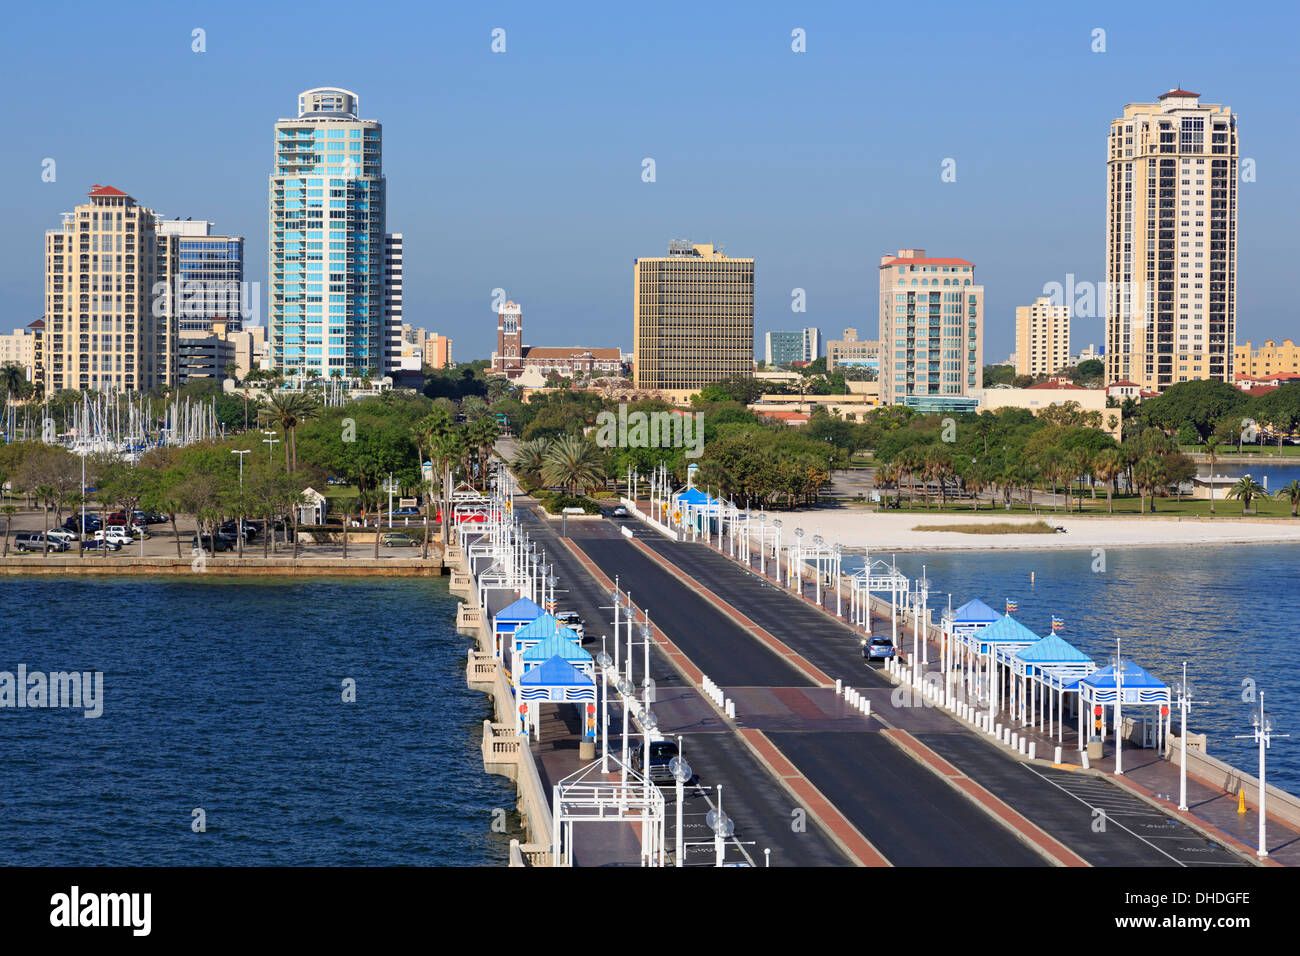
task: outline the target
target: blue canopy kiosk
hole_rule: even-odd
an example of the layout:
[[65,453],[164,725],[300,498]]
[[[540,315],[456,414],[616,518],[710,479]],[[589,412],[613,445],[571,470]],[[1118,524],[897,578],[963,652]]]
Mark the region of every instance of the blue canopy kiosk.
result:
[[509,661],[511,674],[516,678],[522,673],[521,660],[522,654],[531,648],[553,637],[558,637],[568,640],[580,647],[581,639],[577,632],[561,623],[550,613],[542,613],[539,617],[517,629],[509,639]]
[[673,499],[675,511],[679,511],[681,515],[679,526],[691,529],[693,533],[709,536],[709,520],[715,517],[720,521],[723,505],[721,501],[712,497],[698,488],[690,487],[678,493]]
[[1158,749],[1162,744],[1162,734],[1166,732],[1164,724],[1170,715],[1171,694],[1168,686],[1131,661],[1121,659],[1118,667],[1113,664],[1092,673],[1081,679],[1079,689],[1081,703],[1079,728],[1081,741],[1084,733],[1084,714],[1095,707],[1101,707],[1102,737],[1105,738],[1106,708],[1110,706],[1110,726],[1115,735],[1116,757],[1116,773],[1122,772],[1120,762],[1123,708],[1126,706],[1148,710],[1153,707],[1159,708],[1154,744]]
[[521,702],[519,718],[524,725],[519,732],[527,733],[526,724],[531,723],[535,735],[538,725],[538,713],[542,702],[589,704],[594,707],[596,700],[596,689],[594,677],[585,674],[558,656],[554,656],[529,670],[519,679],[518,698]]
[[532,622],[545,613],[540,606],[528,598],[522,597],[500,611],[494,618],[493,630],[494,634],[494,653],[499,659],[502,655],[501,644],[504,635],[512,635],[521,627]]
[[572,641],[559,634],[556,634],[522,652],[522,670],[525,675],[531,670],[550,659],[557,657],[595,680],[595,662],[590,654]]
[[1028,692],[1022,698],[1020,718],[1022,725],[1037,726],[1040,731],[1046,729],[1050,736],[1052,730],[1052,714],[1054,709],[1057,741],[1063,743],[1066,696],[1071,693],[1078,694],[1079,680],[1097,670],[1096,664],[1085,654],[1055,634],[1051,634],[1043,639],[1016,652],[1013,658],[1013,670]]
[[973,695],[972,674],[977,664],[978,644],[972,636],[1000,620],[1002,616],[979,599],[972,599],[944,616],[953,649],[949,653],[949,671],[955,667],[953,655],[960,654],[961,678],[966,695]]
[[981,690],[988,695],[990,725],[992,724],[997,708],[1012,697],[1014,683],[1010,675],[1011,664],[1014,654],[1024,648],[1039,642],[1043,638],[1009,615],[1005,615],[997,621],[970,634],[967,638],[973,646],[978,646],[978,653],[984,661],[985,669]]

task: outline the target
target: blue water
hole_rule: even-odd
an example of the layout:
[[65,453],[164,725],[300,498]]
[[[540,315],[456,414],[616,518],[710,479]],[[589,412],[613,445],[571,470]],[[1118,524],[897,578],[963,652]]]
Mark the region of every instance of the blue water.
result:
[[[1216,477],[1234,480],[1246,474],[1250,475],[1262,484],[1271,492],[1275,492],[1293,480],[1300,479],[1300,462],[1258,462],[1226,464],[1217,462],[1213,470]],[[1200,464],[1197,473],[1203,478],[1208,477],[1210,469],[1208,464]]]
[[[454,631],[455,602],[442,579],[242,579],[190,576],[180,579],[6,579],[0,586],[0,670],[96,670],[104,672],[104,715],[87,720],[80,710],[1,709],[0,864],[245,865],[502,864],[513,832],[492,832],[493,810],[504,807],[510,831],[518,829],[513,788],[507,779],[483,774],[479,745],[482,720],[491,716],[486,696],[465,686],[465,639]],[[356,702],[342,702],[344,678],[356,680]],[[192,832],[195,807],[206,811],[206,833]]]
[[[914,554],[898,555],[898,565],[910,578],[924,567],[931,583],[930,602],[936,622],[951,593],[954,607],[976,596],[1001,613],[1008,598],[1018,601],[1015,617],[1039,634],[1048,635],[1053,613],[1066,621],[1060,635],[1105,667],[1121,639],[1122,654],[1166,682],[1180,679],[1182,661],[1187,660],[1194,699],[1208,702],[1191,710],[1188,728],[1208,734],[1208,753],[1253,774],[1258,770],[1258,747],[1253,741],[1232,739],[1237,734],[1250,734],[1252,705],[1243,701],[1243,680],[1250,679],[1263,693],[1277,733],[1293,733],[1290,739],[1275,737],[1268,756],[1268,780],[1289,792],[1300,793],[1300,643],[1297,639],[1295,597],[1300,591],[1300,545],[1124,549],[1105,550],[1105,571],[1093,571],[1096,558],[1091,550]],[[845,558],[846,572],[861,567],[861,557]]]

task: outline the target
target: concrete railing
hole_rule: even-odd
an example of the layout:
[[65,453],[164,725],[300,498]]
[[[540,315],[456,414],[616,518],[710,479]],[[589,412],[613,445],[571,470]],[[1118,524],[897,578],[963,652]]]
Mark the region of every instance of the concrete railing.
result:
[[549,845],[530,843],[521,844],[517,839],[511,839],[509,867],[538,867],[551,865],[551,849]]
[[495,682],[498,662],[492,655],[469,649],[468,653],[467,674],[467,685],[474,689],[489,690]]
[[[1259,794],[1259,783],[1257,778],[1192,747],[1193,735],[1188,735],[1189,746],[1187,754],[1189,775],[1198,777],[1207,783],[1234,795],[1245,789],[1247,803],[1258,808]],[[1268,816],[1284,822],[1293,827],[1300,826],[1300,798],[1270,784],[1266,786]],[[1176,767],[1181,761],[1181,748],[1176,734],[1171,734],[1170,740],[1172,749],[1170,760]]]
[[449,589],[453,594],[462,595],[470,595],[474,593],[474,583],[471,575],[462,571],[453,571],[449,583]]
[[671,540],[678,541],[682,540],[680,533],[650,516],[649,514],[639,509],[637,503],[623,496],[619,501],[628,509],[629,513]]

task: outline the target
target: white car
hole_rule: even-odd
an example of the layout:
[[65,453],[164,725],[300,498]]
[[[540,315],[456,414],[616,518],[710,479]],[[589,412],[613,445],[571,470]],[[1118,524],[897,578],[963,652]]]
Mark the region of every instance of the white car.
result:
[[51,539],[57,539],[69,543],[79,540],[79,535],[75,532],[59,528],[61,529],[52,529],[46,532],[47,536]]
[[[123,527],[115,526],[107,529],[107,540],[114,543],[124,546],[133,543],[134,539]],[[105,531],[101,529],[94,532],[93,539],[96,541],[105,540]]]

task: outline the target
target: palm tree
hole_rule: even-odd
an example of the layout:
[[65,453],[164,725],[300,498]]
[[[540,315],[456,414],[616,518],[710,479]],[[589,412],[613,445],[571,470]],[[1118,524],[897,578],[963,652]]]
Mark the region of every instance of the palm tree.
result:
[[285,449],[286,459],[286,470],[290,472],[296,470],[296,427],[317,417],[319,413],[319,405],[312,397],[298,392],[272,393],[268,407],[259,410],[259,423],[268,423],[279,424],[288,438]]
[[[1267,490],[1249,475],[1244,475],[1226,492],[1226,497],[1241,500],[1244,514],[1250,511],[1251,501],[1257,497],[1267,497]],[[1293,516],[1295,511],[1293,506]]]
[[[1081,481],[1086,479],[1092,484],[1093,474],[1093,469],[1092,465],[1093,457],[1090,451],[1083,447],[1078,447],[1071,452],[1068,459],[1073,476]],[[1081,513],[1083,509],[1083,489],[1080,485],[1078,496],[1078,509]],[[1093,486],[1093,496],[1095,501],[1095,486]]]
[[1148,455],[1140,460],[1134,467],[1134,478],[1140,494],[1140,503],[1141,513],[1145,514],[1145,493],[1149,492],[1151,496],[1151,509],[1155,512],[1155,490],[1162,482],[1164,475],[1164,470],[1160,458],[1154,455]]
[[534,486],[540,483],[548,442],[544,437],[520,443],[517,447],[515,456],[511,464],[516,473],[529,485]]
[[10,398],[19,399],[25,398],[29,390],[29,385],[24,368],[19,364],[12,362],[7,362],[0,369],[0,385]]
[[1106,448],[1098,452],[1093,461],[1091,470],[1094,476],[1106,484],[1107,503],[1108,513],[1113,514],[1113,494],[1114,482],[1123,469],[1123,460],[1118,450],[1114,448]]
[[1205,442],[1207,456],[1210,468],[1210,490],[1209,488],[1210,515],[1213,516],[1215,512],[1215,508],[1214,487],[1213,482],[1215,465],[1217,460],[1217,454],[1221,446],[1220,442],[1216,436],[1212,435]]
[[552,443],[547,451],[542,470],[542,477],[549,485],[561,485],[567,493],[580,494],[602,482],[605,477],[602,449],[581,435],[564,435]]
[[48,553],[48,540],[49,520],[48,509],[50,501],[55,495],[55,489],[46,483],[35,487],[33,491],[42,508],[43,516],[42,551],[43,555]]
[[7,504],[0,507],[0,511],[5,515],[5,527],[3,549],[3,555],[7,557],[9,546],[10,525],[12,517],[18,510],[16,506]]
[[1300,507],[1300,480],[1293,479],[1290,483],[1275,492],[1275,496],[1279,498],[1288,498],[1291,505],[1291,517],[1297,517],[1297,512]]
[[342,548],[342,557],[345,562],[348,558],[349,526],[351,514],[356,505],[357,497],[341,496],[334,499],[334,503],[341,513],[343,529]]

